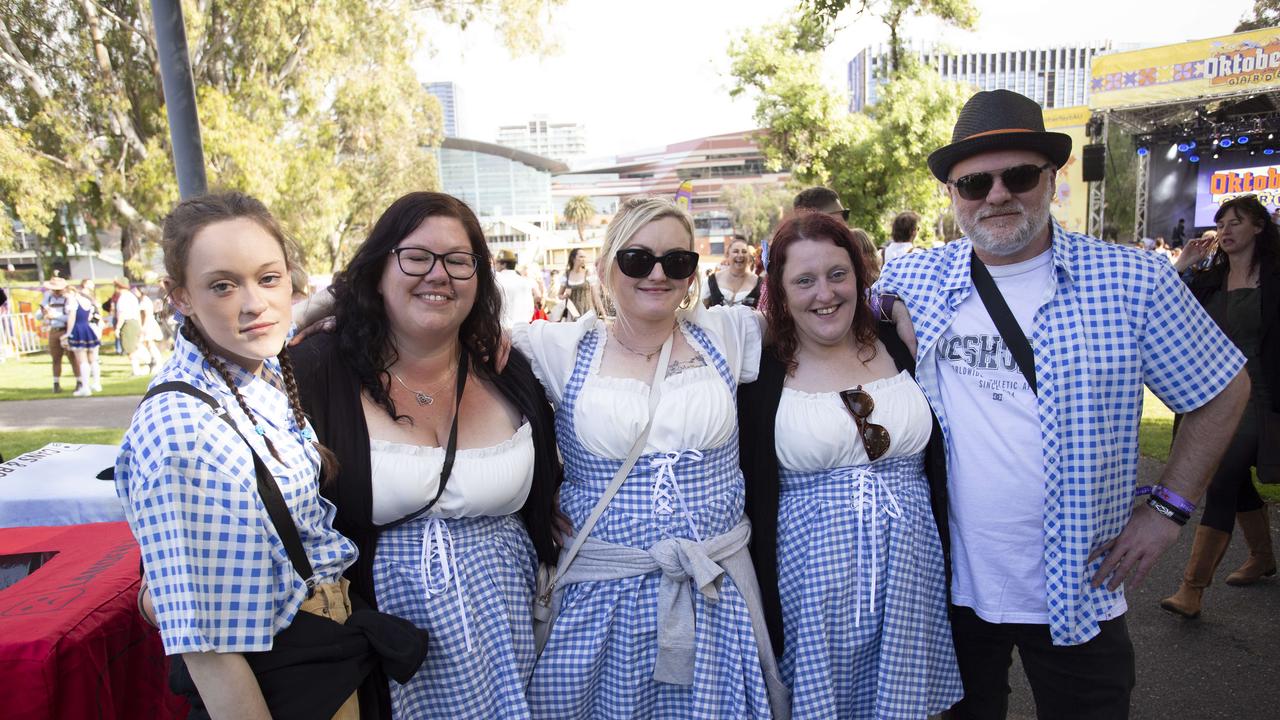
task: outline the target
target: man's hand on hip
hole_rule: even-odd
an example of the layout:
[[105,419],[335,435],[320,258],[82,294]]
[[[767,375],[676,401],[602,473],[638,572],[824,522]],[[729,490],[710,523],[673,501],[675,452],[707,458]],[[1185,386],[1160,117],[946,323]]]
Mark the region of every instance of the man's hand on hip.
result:
[[1105,583],[1108,589],[1114,591],[1128,579],[1130,587],[1139,587],[1157,560],[1175,542],[1180,530],[1179,525],[1142,503],[1136,507],[1120,535],[1113,540],[1097,547],[1089,556],[1086,566],[1098,557],[1106,557],[1089,584],[1096,589]]

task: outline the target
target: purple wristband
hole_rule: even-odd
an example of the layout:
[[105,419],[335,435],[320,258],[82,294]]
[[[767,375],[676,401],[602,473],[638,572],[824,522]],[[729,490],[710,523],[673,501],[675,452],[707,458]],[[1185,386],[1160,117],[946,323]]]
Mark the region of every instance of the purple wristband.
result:
[[1153,487],[1148,485],[1149,486],[1140,486],[1136,488],[1135,493],[1135,497],[1141,497],[1152,494]]
[[1152,488],[1152,494],[1168,503],[1174,507],[1190,515],[1195,512],[1196,506],[1184,498],[1168,488],[1162,485],[1157,485]]

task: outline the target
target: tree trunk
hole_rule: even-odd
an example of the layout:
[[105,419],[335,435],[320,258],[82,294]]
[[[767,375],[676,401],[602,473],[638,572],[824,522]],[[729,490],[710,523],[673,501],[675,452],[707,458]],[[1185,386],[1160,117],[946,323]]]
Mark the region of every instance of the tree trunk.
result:
[[122,258],[124,267],[123,272],[128,278],[130,275],[130,265],[132,261],[138,254],[140,250],[140,246],[138,235],[133,229],[131,224],[126,223],[121,226],[121,234],[120,238]]

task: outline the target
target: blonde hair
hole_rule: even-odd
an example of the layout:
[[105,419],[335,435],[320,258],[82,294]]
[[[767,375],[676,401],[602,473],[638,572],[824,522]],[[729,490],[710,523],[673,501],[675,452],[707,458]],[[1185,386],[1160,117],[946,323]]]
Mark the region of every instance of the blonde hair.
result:
[[[636,197],[623,202],[620,209],[611,220],[607,228],[599,262],[601,283],[609,294],[613,295],[611,274],[617,253],[644,227],[653,222],[666,218],[672,218],[681,223],[689,238],[689,249],[693,250],[694,226],[689,213],[668,200],[656,197]],[[699,301],[701,290],[701,273],[695,270],[688,293],[680,305],[681,309],[688,308]]]

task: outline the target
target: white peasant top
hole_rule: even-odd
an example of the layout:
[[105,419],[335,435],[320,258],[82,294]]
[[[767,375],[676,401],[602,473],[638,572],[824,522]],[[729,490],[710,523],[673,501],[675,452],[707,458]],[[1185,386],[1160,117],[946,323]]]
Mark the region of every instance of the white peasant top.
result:
[[[531,426],[526,420],[508,440],[491,447],[457,450],[450,479],[438,503],[427,513],[427,517],[451,518],[506,515],[518,511],[523,505],[530,491],[534,472],[534,445]],[[417,510],[436,496],[446,448],[393,442],[371,438],[373,522],[383,524],[397,520]]]
[[[706,365],[685,370],[664,378],[661,396],[644,453],[717,448],[735,438],[736,418],[735,389],[728,386],[717,372],[712,358],[702,355]],[[597,343],[583,388],[574,407],[574,422],[581,442],[593,455],[623,460],[648,420],[648,383],[641,380],[600,375],[600,364],[605,344],[614,341],[606,335],[605,342]],[[537,322],[512,328],[512,344],[528,357],[551,402],[559,410],[561,399],[574,368],[579,342],[591,329],[606,333],[605,322],[590,312],[572,323]],[[700,305],[678,313],[678,317],[701,328],[728,364],[730,374],[737,383],[753,382],[758,375],[762,338],[762,319],[748,307],[704,308]],[[680,326],[690,346],[703,355],[702,348],[682,321]]]
[[[792,471],[813,472],[867,464],[869,460],[854,419],[836,392],[811,393],[784,387],[775,420],[775,440],[777,456],[781,467]],[[926,398],[910,374],[904,371],[897,375],[871,382],[862,386],[873,398],[876,405],[868,421],[884,426],[888,430],[891,441],[889,451],[878,460],[915,454],[925,449],[932,429],[932,417]]]

